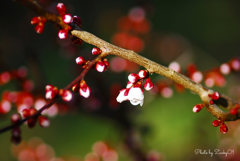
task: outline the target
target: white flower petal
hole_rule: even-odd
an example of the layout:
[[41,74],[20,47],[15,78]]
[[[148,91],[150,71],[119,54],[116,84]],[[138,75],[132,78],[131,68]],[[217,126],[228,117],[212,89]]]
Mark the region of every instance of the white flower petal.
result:
[[129,90],[128,99],[130,100],[135,98],[139,100],[142,100],[144,98],[144,94],[142,89],[138,87],[134,87]]
[[140,104],[142,106],[144,102],[144,100],[140,100],[132,99],[134,100],[130,100],[130,102],[131,104],[136,106],[136,105]]
[[124,101],[128,100],[128,96],[125,96],[124,93],[126,90],[127,89],[122,89],[116,99],[118,103],[119,102],[120,103]]
[[127,84],[126,88],[129,88],[133,86],[133,85],[134,84],[129,81]]
[[140,104],[142,107],[143,103],[144,95],[143,90],[139,87],[134,87],[129,90],[128,99],[129,99],[131,104],[136,105]]

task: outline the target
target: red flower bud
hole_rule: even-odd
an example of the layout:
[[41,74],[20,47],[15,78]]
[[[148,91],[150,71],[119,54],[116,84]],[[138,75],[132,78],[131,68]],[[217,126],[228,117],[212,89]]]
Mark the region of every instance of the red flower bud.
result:
[[203,107],[203,105],[202,104],[198,104],[193,107],[193,112],[198,113]]
[[237,108],[233,108],[230,110],[230,114],[234,115],[238,114],[238,109]]
[[211,97],[213,100],[218,100],[219,98],[220,97],[218,92],[214,92]]
[[40,22],[40,17],[33,17],[31,21],[31,23],[32,25],[37,24]]
[[226,125],[224,124],[220,126],[220,132],[224,134],[228,132],[228,129]]
[[62,15],[66,13],[66,6],[62,3],[58,3],[56,7],[57,10],[60,15]]
[[40,34],[42,34],[44,30],[44,25],[40,23],[39,24],[35,26],[35,31]]
[[101,49],[95,47],[92,49],[92,53],[93,55],[97,55],[101,54],[102,50],[101,52]]
[[220,121],[218,120],[214,120],[212,123],[213,126],[216,127],[220,125]]

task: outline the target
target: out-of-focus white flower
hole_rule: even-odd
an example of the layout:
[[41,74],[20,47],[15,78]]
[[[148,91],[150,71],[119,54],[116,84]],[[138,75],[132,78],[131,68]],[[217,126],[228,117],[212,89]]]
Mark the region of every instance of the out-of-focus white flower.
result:
[[139,87],[132,87],[129,91],[128,95],[128,99],[132,105],[136,105],[140,104],[142,107],[144,100],[144,95],[143,90]]

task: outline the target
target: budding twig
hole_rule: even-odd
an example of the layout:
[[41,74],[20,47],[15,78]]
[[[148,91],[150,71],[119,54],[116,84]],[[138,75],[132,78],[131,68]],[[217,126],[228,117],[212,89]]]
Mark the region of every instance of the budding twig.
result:
[[[210,98],[207,96],[214,93],[214,91],[203,86],[193,81],[187,77],[170,69],[139,55],[133,51],[124,49],[116,46],[105,41],[88,32],[81,29],[71,24],[72,29],[71,34],[81,39],[86,42],[95,46],[99,48],[103,51],[104,56],[109,55],[115,55],[136,63],[146,68],[150,73],[154,73],[159,74],[168,78],[182,85],[186,88],[189,89],[199,95],[203,102],[207,110],[213,115],[219,119],[226,121],[230,121],[237,120],[240,116],[240,115],[232,115],[228,112],[225,112],[216,105],[219,105],[228,110],[232,109],[237,103],[228,97],[220,93],[220,101],[216,101],[215,104],[209,104]],[[17,1],[33,10],[35,12],[43,16],[48,20],[58,25],[62,28],[66,28],[66,24],[62,23],[61,17],[51,13],[45,10],[33,0],[15,0]]]
[[[47,103],[42,107],[34,114],[16,123],[5,127],[0,129],[0,134],[9,130],[13,129],[13,128],[21,125],[26,121],[32,118],[36,118],[46,109],[50,107],[56,102],[58,97],[57,97],[53,99]],[[72,88],[73,85],[77,83],[84,78],[84,77],[92,67],[97,61],[99,58],[103,58],[104,54],[104,53],[100,55],[90,62],[89,62],[87,67],[83,70],[81,74],[69,84],[64,88],[64,90],[68,90]]]

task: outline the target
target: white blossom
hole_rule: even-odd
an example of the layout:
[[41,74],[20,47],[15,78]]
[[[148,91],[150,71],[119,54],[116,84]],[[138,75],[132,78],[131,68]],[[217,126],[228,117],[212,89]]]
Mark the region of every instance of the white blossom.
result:
[[129,81],[127,84],[126,88],[131,88],[133,85],[133,83]]
[[121,103],[122,102],[128,100],[128,95],[124,94],[127,89],[122,89],[116,99],[117,101],[117,102]]
[[128,99],[132,105],[136,105],[140,104],[142,107],[144,100],[144,95],[143,90],[139,87],[132,87],[129,91],[128,95]]

